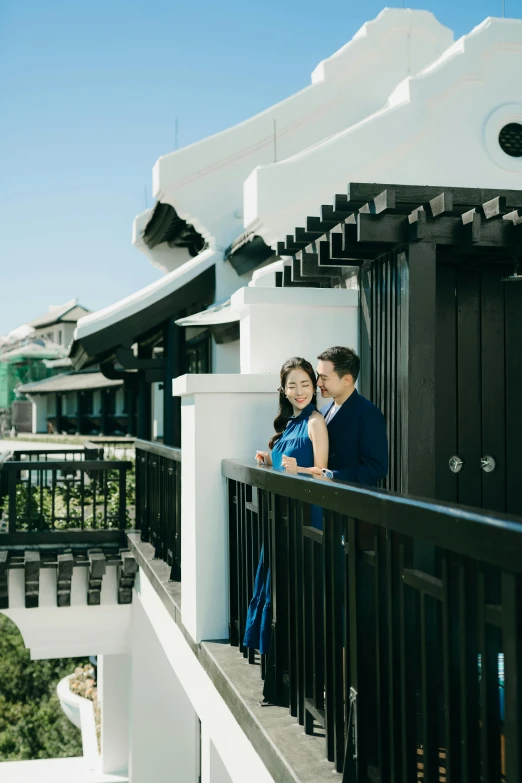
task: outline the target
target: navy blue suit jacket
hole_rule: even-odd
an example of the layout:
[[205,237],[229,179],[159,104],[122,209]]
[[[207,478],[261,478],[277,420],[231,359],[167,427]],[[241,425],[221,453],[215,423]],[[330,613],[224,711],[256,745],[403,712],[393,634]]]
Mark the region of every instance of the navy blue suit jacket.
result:
[[[368,485],[375,485],[388,474],[388,446],[384,416],[380,410],[371,402],[354,390],[350,397],[345,401],[327,426],[329,438],[329,457],[328,466],[336,479]],[[324,418],[334,403],[331,401],[320,410]]]

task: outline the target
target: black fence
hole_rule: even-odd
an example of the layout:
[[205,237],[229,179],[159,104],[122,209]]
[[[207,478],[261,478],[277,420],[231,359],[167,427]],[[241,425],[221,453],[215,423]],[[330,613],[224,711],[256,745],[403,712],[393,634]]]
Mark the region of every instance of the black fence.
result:
[[[247,610],[253,591],[260,552],[263,547],[262,583],[270,569],[272,608],[271,652],[260,660],[266,701],[286,706],[308,733],[324,730],[327,756],[346,781],[473,783],[522,780],[522,521],[345,484],[291,476],[225,459],[222,472],[228,481],[230,554],[230,640],[251,663],[258,663],[257,652],[242,647]],[[318,512],[310,504],[323,508],[322,530],[311,525]]]
[[171,568],[170,579],[181,582],[181,449],[141,440],[136,440],[136,526],[141,532],[141,540],[152,544],[157,558],[164,560]]
[[103,534],[109,531],[120,531],[131,525],[131,510],[127,501],[134,488],[128,486],[127,475],[132,468],[131,462],[88,459],[89,454],[74,450],[67,459],[57,459],[49,453],[48,458],[35,460],[28,453],[25,459],[4,460],[0,468],[0,512],[3,524],[3,533],[8,535],[0,543],[11,544],[43,543],[50,540],[37,535],[53,533],[53,541],[57,541],[57,534],[66,532],[66,541],[74,542],[76,534],[82,534],[88,531],[91,538],[94,530],[100,532],[100,540],[111,539]]

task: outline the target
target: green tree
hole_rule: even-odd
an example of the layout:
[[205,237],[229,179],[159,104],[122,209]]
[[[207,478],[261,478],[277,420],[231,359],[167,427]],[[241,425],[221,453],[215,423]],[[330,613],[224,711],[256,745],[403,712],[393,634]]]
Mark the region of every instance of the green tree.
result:
[[19,630],[9,618],[0,613],[0,761],[39,759],[78,756],[82,755],[81,735],[79,730],[71,724],[62,711],[56,693],[56,687],[60,679],[73,672],[76,666],[86,663],[87,659],[57,659],[38,661],[31,661]]

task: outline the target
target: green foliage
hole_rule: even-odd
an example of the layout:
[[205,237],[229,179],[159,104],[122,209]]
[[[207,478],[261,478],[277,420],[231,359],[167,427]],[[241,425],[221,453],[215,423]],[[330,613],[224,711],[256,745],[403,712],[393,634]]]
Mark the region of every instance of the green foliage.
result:
[[69,757],[82,755],[81,735],[79,730],[71,724],[62,711],[56,693],[56,686],[63,677],[72,673],[78,665],[84,665],[88,659],[58,659],[39,661],[31,661],[20,633],[12,621],[0,613],[0,762],[5,761]]

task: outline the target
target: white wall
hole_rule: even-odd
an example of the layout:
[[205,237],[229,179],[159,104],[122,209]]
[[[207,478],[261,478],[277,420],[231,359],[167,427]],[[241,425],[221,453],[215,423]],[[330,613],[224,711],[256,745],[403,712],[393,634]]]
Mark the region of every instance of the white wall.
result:
[[218,344],[212,339],[212,366],[213,372],[221,374],[226,373],[240,373],[240,341],[238,340],[228,343]]
[[318,354],[332,345],[346,345],[358,351],[358,291],[345,289],[269,288],[262,287],[243,287],[232,296],[232,307],[240,312],[240,349],[241,373],[269,373],[277,376],[284,361],[293,356],[301,356],[309,361],[315,368]]
[[253,461],[256,449],[264,448],[269,439],[277,398],[273,378],[264,376],[199,374],[181,376],[173,381],[173,395],[182,397],[182,447],[183,453],[181,483],[181,555],[183,566],[182,612],[184,625],[196,641],[227,638],[228,633],[228,555],[225,486],[221,473],[221,460],[226,457]]
[[[197,716],[174,668],[159,641],[153,626],[142,604],[137,599],[133,604],[131,642],[132,646],[131,679],[129,783],[197,783],[198,754]],[[165,621],[170,625],[175,625],[170,615]]]
[[87,568],[75,567],[73,571],[70,607],[57,607],[57,582],[55,569],[40,569],[39,608],[25,609],[25,581],[24,570],[9,569],[9,609],[1,611],[17,625],[24,639],[25,646],[30,650],[32,660],[59,657],[76,657],[101,654],[124,654],[129,652],[129,639],[128,635],[130,611],[130,605],[117,605],[117,566],[108,566],[102,584],[100,606],[87,606]]
[[[155,590],[141,570],[137,579],[132,612],[132,643],[134,655],[142,661],[133,676],[133,683],[140,687],[139,676],[142,671],[142,692],[131,712],[133,723],[136,716],[149,742],[146,758],[156,766],[150,768],[146,783],[163,783],[164,779],[171,783],[192,783],[190,761],[193,749],[197,749],[197,738],[192,742],[191,737],[197,730],[196,714],[202,722],[202,783],[209,783],[207,775],[211,754],[209,742],[212,742],[230,777],[222,783],[275,783],[240,726],[192,651]],[[181,737],[184,742],[184,752],[181,756],[182,771],[186,770],[185,777],[177,774],[175,762],[178,745],[176,734],[180,713],[185,717]],[[150,735],[155,728],[164,748],[159,748],[156,757],[170,772],[170,777],[165,778],[150,749],[156,748],[156,738]],[[130,783],[141,783],[141,777],[134,777],[135,762],[140,772],[145,765],[135,757],[131,762]],[[154,705],[147,693],[147,681],[158,700]],[[168,741],[163,733],[164,717],[167,721]],[[157,671],[160,684],[150,683]],[[133,727],[132,742],[133,754],[136,740]],[[169,674],[165,661],[169,664],[174,676]],[[145,742],[140,742],[140,748],[144,748]],[[159,687],[163,681],[166,687]]]
[[28,398],[32,401],[32,433],[47,433],[48,395],[32,395]]
[[152,415],[153,425],[153,438],[155,439],[163,437],[164,431],[164,389],[159,387],[164,384],[154,383],[152,386],[152,405],[153,411]]

